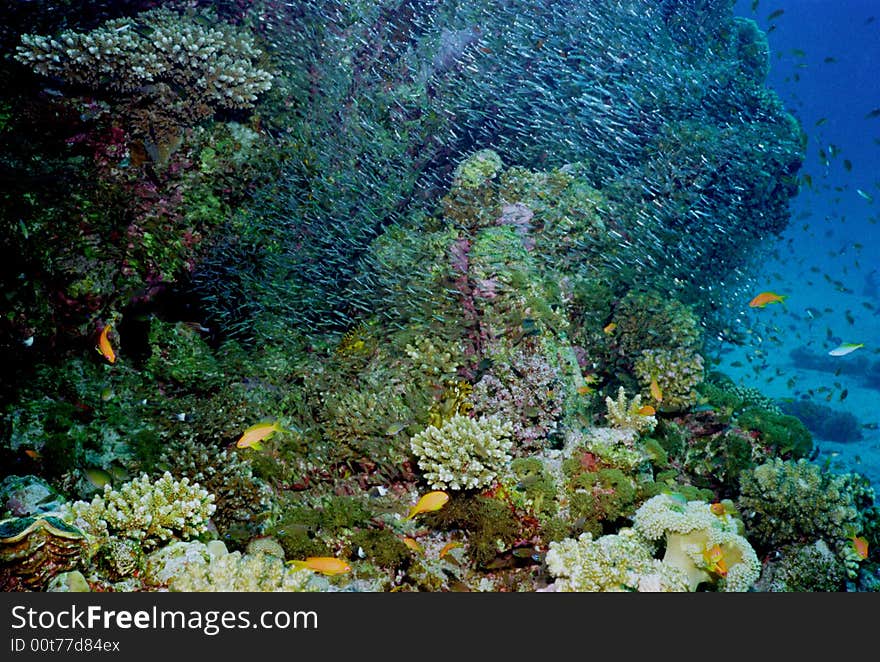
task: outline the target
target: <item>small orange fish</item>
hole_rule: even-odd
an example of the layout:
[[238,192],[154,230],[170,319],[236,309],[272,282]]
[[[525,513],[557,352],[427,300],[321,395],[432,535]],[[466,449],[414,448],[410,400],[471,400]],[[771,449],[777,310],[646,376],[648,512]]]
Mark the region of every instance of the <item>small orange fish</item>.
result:
[[577,393],[580,395],[588,395],[594,393],[595,389],[587,385],[577,387]]
[[771,303],[782,303],[786,299],[788,295],[779,295],[773,292],[762,292],[752,299],[749,304],[750,307],[758,307],[762,308]]
[[636,412],[640,415],[645,416],[652,416],[656,414],[655,408],[650,405],[644,405]]
[[252,448],[256,450],[262,450],[262,442],[270,437],[275,433],[284,429],[277,420],[273,422],[264,422],[253,425],[246,429],[236,443],[237,448]]
[[723,555],[723,551],[720,546],[720,545],[716,544],[702,553],[709,571],[723,577],[727,575],[728,571]]
[[426,512],[436,511],[443,507],[449,500],[449,495],[443,491],[432,491],[422,496],[414,506],[410,510],[409,515],[404,519],[411,519],[417,515]]
[[116,354],[111,344],[110,344],[108,336],[111,330],[111,325],[107,324],[101,331],[96,349],[108,362],[112,364],[116,362]]
[[405,545],[414,552],[420,553],[424,550],[419,543],[414,539],[410,537],[404,537],[402,540]]
[[453,549],[462,546],[462,543],[455,541],[450,541],[440,550],[439,554],[439,558],[443,558],[447,554]]
[[650,392],[652,397],[658,402],[662,402],[663,397],[662,390],[657,381],[653,376],[650,385]]
[[297,560],[289,561],[288,563],[298,568],[305,568],[323,574],[331,576],[346,573],[351,571],[350,565],[346,562],[340,559],[333,557],[309,557],[304,560]]
[[721,516],[725,515],[726,511],[725,507],[721,502],[717,502],[710,505],[710,511],[717,516],[721,517]]
[[863,560],[867,559],[868,555],[868,541],[864,537],[854,536],[852,539],[853,543],[853,547],[859,557]]
[[603,327],[603,331],[606,335],[610,335],[616,329],[617,325],[614,321]]
[[25,449],[24,452],[26,456],[35,461],[39,461],[42,459],[42,455],[37,450],[31,449]]

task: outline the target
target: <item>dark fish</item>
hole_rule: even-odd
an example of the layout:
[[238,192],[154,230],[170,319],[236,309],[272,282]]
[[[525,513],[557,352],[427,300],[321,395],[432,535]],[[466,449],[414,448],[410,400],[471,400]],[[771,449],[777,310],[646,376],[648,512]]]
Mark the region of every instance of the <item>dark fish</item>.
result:
[[778,9],[774,11],[767,17],[767,21],[771,21],[777,18],[778,18],[784,14],[784,10],[782,9]]

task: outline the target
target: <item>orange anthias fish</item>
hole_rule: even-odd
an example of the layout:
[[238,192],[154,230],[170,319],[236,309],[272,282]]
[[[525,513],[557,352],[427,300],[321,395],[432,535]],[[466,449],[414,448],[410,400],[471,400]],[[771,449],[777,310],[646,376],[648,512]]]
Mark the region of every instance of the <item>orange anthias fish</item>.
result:
[[727,575],[728,571],[721,547],[717,543],[702,553],[708,570],[713,573],[723,577]]
[[762,292],[752,299],[749,304],[750,307],[758,307],[762,308],[771,303],[782,303],[786,299],[788,295],[779,295],[773,292]]
[[726,514],[726,509],[724,505],[719,502],[710,504],[710,511],[717,516],[721,517]]
[[111,330],[111,325],[105,325],[100,334],[96,348],[97,351],[111,364],[116,362],[116,354],[109,340],[108,336]]
[[237,448],[252,448],[256,450],[262,450],[262,442],[270,437],[276,432],[285,430],[277,420],[273,422],[264,422],[256,424],[246,429],[236,443]]
[[414,539],[410,537],[404,537],[402,540],[405,545],[414,552],[420,553],[424,550],[419,543]]
[[657,381],[653,376],[650,385],[650,392],[652,397],[658,402],[662,402],[663,396],[662,390]]
[[410,519],[421,513],[436,511],[443,507],[449,500],[449,496],[446,492],[440,491],[432,491],[421,497],[415,505],[411,508],[409,513],[405,519]]
[[644,416],[652,416],[656,414],[655,408],[650,405],[643,405],[637,412],[638,414]]
[[603,331],[606,335],[610,335],[616,329],[617,325],[614,321],[603,327]]
[[462,543],[455,541],[450,541],[443,546],[439,553],[439,558],[443,558],[447,554],[453,549],[462,546]]
[[867,559],[869,550],[868,546],[868,542],[865,538],[857,536],[853,536],[852,539],[853,543],[853,547],[859,557],[863,560]]
[[343,560],[333,557],[309,557],[304,560],[297,560],[289,561],[288,563],[298,568],[305,568],[323,574],[332,576],[346,573],[351,571],[350,565]]

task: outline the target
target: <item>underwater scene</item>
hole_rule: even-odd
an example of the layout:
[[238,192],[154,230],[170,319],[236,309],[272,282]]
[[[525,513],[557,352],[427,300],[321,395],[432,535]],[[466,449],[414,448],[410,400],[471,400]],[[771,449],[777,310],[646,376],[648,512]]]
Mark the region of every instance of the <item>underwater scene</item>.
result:
[[867,0],[263,0],[33,0],[3,3],[0,13],[0,251],[0,586],[4,591],[105,592],[309,591],[314,592],[864,592],[880,590],[880,182],[880,5]]

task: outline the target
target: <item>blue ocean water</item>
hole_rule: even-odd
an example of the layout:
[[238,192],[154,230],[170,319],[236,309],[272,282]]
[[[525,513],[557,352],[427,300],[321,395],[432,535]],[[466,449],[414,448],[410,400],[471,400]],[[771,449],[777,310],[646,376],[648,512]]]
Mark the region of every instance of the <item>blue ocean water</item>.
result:
[[[719,368],[743,384],[755,387],[780,401],[784,408],[808,417],[819,452],[817,460],[835,469],[862,473],[880,487],[880,317],[880,129],[880,88],[875,67],[880,58],[880,5],[874,0],[791,0],[773,2],[737,1],[735,13],[755,20],[768,35],[771,52],[771,69],[767,84],[777,92],[789,111],[797,117],[807,137],[806,159],[800,173],[800,193],[791,202],[791,224],[752,273],[754,292],[771,291],[787,296],[784,303],[750,310],[744,300],[741,318],[751,330],[744,345],[723,352]],[[846,356],[833,357],[827,353],[842,343],[865,344]]]

